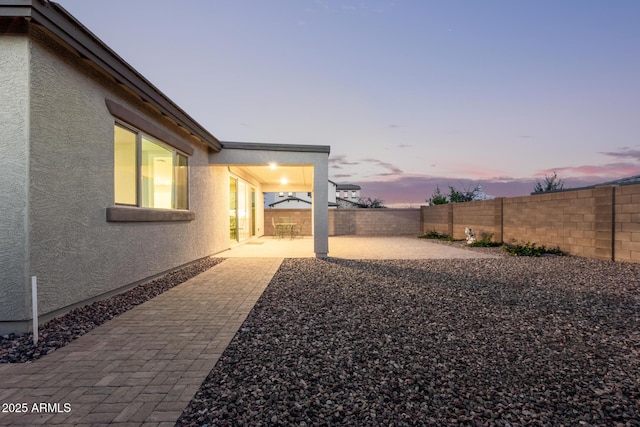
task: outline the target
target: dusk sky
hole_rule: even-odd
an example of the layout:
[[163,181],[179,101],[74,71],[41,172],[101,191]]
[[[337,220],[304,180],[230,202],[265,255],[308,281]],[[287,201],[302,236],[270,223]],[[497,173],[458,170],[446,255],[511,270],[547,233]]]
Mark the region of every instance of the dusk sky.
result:
[[59,0],[59,4],[221,141],[331,145],[329,176],[334,182],[360,184],[364,197],[379,198],[392,205],[424,204],[436,187],[470,188],[481,183],[486,193],[496,196],[527,195],[538,181],[556,171],[567,187],[577,187],[640,174],[640,0],[431,1],[215,0]]

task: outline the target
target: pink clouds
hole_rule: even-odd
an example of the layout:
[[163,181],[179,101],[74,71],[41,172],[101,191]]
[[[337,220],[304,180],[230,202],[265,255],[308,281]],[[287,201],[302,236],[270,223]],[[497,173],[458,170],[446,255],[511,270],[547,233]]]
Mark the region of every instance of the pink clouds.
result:
[[[498,197],[512,197],[528,195],[532,192],[538,180],[533,178],[519,179],[500,177],[485,179],[467,179],[413,175],[403,175],[391,180],[382,179],[367,181],[358,181],[357,184],[361,186],[363,197],[380,198],[387,204],[423,204],[431,197],[438,186],[443,193],[448,193],[450,185],[459,190],[472,188],[479,184],[487,194]],[[565,188],[580,188],[604,182],[600,177],[567,177],[559,176],[565,182]]]
[[458,189],[472,188],[476,185],[481,185],[486,193],[495,196],[515,196],[529,194],[535,185],[535,180],[531,179],[523,180],[507,180],[503,179],[489,180],[481,179],[481,180],[423,176],[417,175],[405,175],[393,180],[376,180],[358,183],[362,188],[362,195],[366,197],[379,198],[388,204],[407,203],[426,203],[439,185],[442,192],[448,193],[450,185]]
[[[566,188],[579,188],[640,174],[640,151],[624,147],[616,151],[601,153],[621,161],[595,165],[564,166],[539,171],[534,177],[516,178],[507,176],[500,170],[486,168],[471,164],[456,164],[451,176],[436,176],[424,174],[406,174],[398,167],[388,162],[372,158],[349,161],[344,154],[329,160],[331,170],[338,173],[329,175],[337,180],[361,185],[363,197],[379,198],[388,204],[421,204],[431,197],[438,185],[443,193],[448,193],[450,185],[459,190],[468,189],[481,185],[487,194],[498,197],[511,197],[531,194],[538,181],[555,172],[564,183]],[[367,172],[366,174],[358,173],[363,167]]]
[[542,172],[546,174],[556,172],[560,175],[569,175],[588,176],[610,178],[622,178],[638,174],[640,170],[639,164],[625,163],[610,163],[603,165],[586,165],[571,167],[572,166],[552,169],[548,169]]
[[571,176],[600,178],[605,180],[622,178],[636,175],[640,173],[640,150],[629,148],[631,147],[620,147],[617,151],[605,152],[599,153],[614,158],[620,161],[617,162],[607,163],[599,165],[591,165],[569,166],[554,168],[541,171],[542,174],[548,174],[556,172],[560,175]]

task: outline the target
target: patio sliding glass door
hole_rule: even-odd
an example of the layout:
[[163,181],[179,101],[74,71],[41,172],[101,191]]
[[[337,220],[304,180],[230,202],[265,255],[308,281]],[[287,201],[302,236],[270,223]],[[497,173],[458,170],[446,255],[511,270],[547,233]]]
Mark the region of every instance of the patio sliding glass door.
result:
[[238,177],[230,176],[230,208],[229,212],[230,224],[230,240],[238,242],[247,239],[255,235],[255,188]]

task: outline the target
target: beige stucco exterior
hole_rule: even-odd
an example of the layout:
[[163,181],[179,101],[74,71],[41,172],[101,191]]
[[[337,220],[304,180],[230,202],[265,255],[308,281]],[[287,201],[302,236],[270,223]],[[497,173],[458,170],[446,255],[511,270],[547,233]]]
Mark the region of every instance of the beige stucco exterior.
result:
[[[37,275],[39,286],[39,309],[44,318],[77,303],[98,297],[157,274],[221,251],[228,248],[228,219],[216,212],[216,206],[223,206],[228,197],[227,175],[209,166],[207,146],[193,141],[159,114],[107,79],[88,64],[39,31],[33,29],[30,37],[0,37],[3,53],[10,50],[12,54],[7,61],[2,61],[2,76],[12,72],[16,77],[1,80],[3,96],[10,88],[14,105],[11,109],[12,115],[3,114],[2,155],[12,154],[11,168],[16,172],[2,175],[10,192],[3,191],[3,197],[12,197],[3,206],[3,222],[1,289],[0,322],[26,322],[31,318],[29,277]],[[114,99],[189,143],[196,149],[190,159],[190,209],[196,213],[194,221],[144,223],[106,222],[105,209],[114,205],[113,150],[114,118],[106,108],[105,98]]]
[[0,175],[0,248],[0,284],[9,283],[13,286],[0,286],[0,320],[26,319],[25,302],[28,297],[21,280],[26,277],[28,266],[28,240],[29,144],[29,61],[30,41],[25,35],[0,36],[0,92],[3,100],[0,104],[0,161],[2,168]]
[[[221,146],[217,141],[151,85],[143,90],[123,81],[97,59],[90,59],[61,37],[25,18],[24,29],[12,34],[0,34],[0,145],[3,172],[0,176],[0,290],[0,333],[28,330],[31,320],[31,299],[30,276],[38,279],[38,308],[41,322],[82,304],[111,295],[160,274],[228,249],[232,244],[229,235],[229,168],[211,161]],[[176,218],[157,211],[148,213],[154,220],[125,219],[107,220],[108,211],[123,212],[114,205],[114,124],[118,121],[106,102],[114,102],[173,140],[190,147],[189,166],[189,209]],[[257,196],[256,235],[263,235],[262,183],[249,176],[243,176],[255,188]],[[326,184],[328,153],[318,155],[308,154],[305,161],[316,166]],[[235,150],[234,156],[249,164],[258,164],[261,155],[256,150]],[[42,13],[63,14],[52,4],[33,1]],[[280,150],[277,155],[283,163],[300,155]],[[70,19],[67,24],[81,35],[86,31]],[[125,64],[116,64],[128,73],[136,73]],[[321,255],[327,253],[326,242],[318,246]]]

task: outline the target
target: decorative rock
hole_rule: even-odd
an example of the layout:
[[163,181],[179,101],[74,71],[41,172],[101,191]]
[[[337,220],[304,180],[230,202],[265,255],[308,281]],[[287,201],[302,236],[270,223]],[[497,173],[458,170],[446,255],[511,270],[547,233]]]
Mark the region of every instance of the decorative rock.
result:
[[476,241],[475,232],[470,228],[465,228],[466,240],[467,244],[470,245]]
[[[525,259],[505,257],[495,259],[386,261],[293,259],[286,259],[243,325],[244,331],[235,336],[181,417],[178,426],[201,426],[195,415],[201,407],[208,408],[205,423],[231,427],[242,414],[254,413],[246,425],[277,425],[295,425],[386,426],[441,425],[576,425],[582,420],[591,425],[635,425],[640,416],[640,375],[637,306],[640,289],[640,265],[606,262],[567,257]],[[231,410],[221,403],[223,396],[233,390],[243,402]],[[251,394],[261,389],[261,396],[279,396],[273,400]]]

